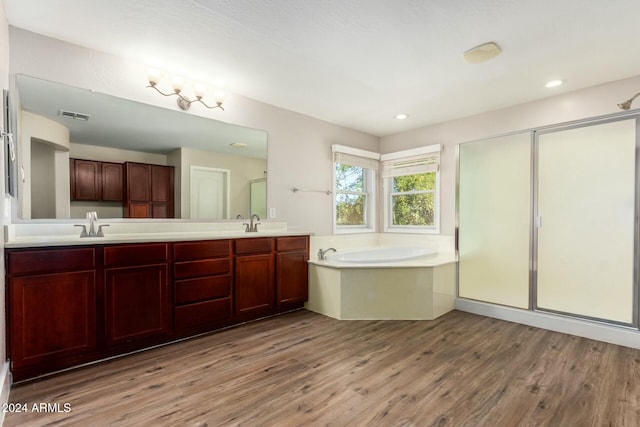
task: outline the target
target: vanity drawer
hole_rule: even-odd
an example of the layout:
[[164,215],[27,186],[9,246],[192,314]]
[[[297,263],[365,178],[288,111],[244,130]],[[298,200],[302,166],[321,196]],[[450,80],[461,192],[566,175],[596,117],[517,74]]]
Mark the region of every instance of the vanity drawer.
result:
[[239,239],[235,241],[235,253],[238,255],[252,254],[259,253],[268,253],[274,250],[274,238],[245,238],[243,239]]
[[231,280],[230,275],[217,276],[200,278],[195,279],[181,280],[175,282],[175,305],[186,304],[201,301],[229,297],[231,293]]
[[12,275],[47,273],[60,271],[93,269],[95,266],[95,250],[92,248],[79,248],[77,249],[51,249],[45,250],[13,251],[8,250],[8,273]]
[[307,236],[295,236],[293,237],[284,237],[276,239],[276,249],[278,252],[289,251],[307,251]]
[[215,240],[217,241],[194,242],[183,242],[174,244],[174,257],[175,261],[186,261],[202,259],[216,258],[229,257],[231,252],[230,240]]
[[110,246],[104,247],[104,263],[105,267],[114,266],[141,265],[147,265],[163,263],[167,263],[168,255],[167,244],[130,244],[132,245]]
[[230,258],[223,258],[221,259],[215,259],[194,261],[178,262],[174,263],[174,276],[176,280],[179,279],[226,274],[230,273],[231,267],[231,262]]
[[212,325],[230,320],[231,316],[231,298],[220,299],[191,304],[175,308],[175,330],[182,331]]

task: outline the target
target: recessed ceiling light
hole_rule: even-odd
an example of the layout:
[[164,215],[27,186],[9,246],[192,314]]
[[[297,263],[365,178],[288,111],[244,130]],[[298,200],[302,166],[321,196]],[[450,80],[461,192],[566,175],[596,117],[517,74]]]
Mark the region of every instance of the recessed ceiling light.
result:
[[554,80],[547,82],[545,85],[546,88],[551,88],[559,86],[563,84],[563,81],[561,80]]
[[231,143],[230,146],[239,148],[243,148],[247,147],[247,145],[246,143],[234,142],[236,143]]
[[409,115],[404,113],[400,113],[395,116],[395,118],[398,120],[404,120],[408,118],[409,116]]

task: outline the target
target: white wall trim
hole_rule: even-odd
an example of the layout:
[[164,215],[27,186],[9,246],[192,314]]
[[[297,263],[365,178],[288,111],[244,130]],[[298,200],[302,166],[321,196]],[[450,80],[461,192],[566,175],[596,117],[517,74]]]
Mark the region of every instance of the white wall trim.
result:
[[440,153],[442,150],[442,144],[431,144],[433,145],[424,146],[405,150],[382,154],[380,156],[380,161],[386,161],[400,159],[408,157],[416,156],[434,153]]
[[[0,370],[0,379],[1,383],[0,387],[0,407],[6,403],[8,403],[10,391],[11,382],[10,371],[10,361],[5,361]],[[0,425],[3,425],[5,414],[3,410],[0,414]]]
[[333,153],[337,152],[347,154],[368,158],[376,160],[380,160],[380,154],[376,152],[356,148],[337,144],[333,144],[331,147]]
[[456,309],[462,311],[512,322],[519,323],[540,328],[573,335],[623,346],[640,349],[640,332],[632,329],[607,325],[601,323],[551,314],[519,309],[460,298],[456,298]]

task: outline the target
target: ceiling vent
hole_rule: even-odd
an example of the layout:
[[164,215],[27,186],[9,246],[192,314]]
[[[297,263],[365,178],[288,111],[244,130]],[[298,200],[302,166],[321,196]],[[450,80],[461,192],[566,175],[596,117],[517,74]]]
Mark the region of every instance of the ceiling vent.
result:
[[59,110],[59,115],[62,117],[67,118],[84,121],[88,121],[90,117],[90,115],[81,113],[68,111],[64,110]]

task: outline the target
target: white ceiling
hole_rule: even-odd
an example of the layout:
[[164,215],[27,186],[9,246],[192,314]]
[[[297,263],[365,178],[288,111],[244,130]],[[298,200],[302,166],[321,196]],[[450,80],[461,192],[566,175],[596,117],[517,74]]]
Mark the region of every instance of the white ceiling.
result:
[[[224,80],[231,92],[379,136],[488,111],[640,74],[640,0],[264,0],[4,0],[7,17],[11,25],[80,45],[165,68],[191,78],[213,82]],[[463,62],[462,51],[491,40],[501,45],[504,53],[487,63],[472,65]],[[562,87],[545,89],[544,83],[553,78],[567,81]],[[410,113],[410,118],[400,122],[393,117],[400,112]]]

